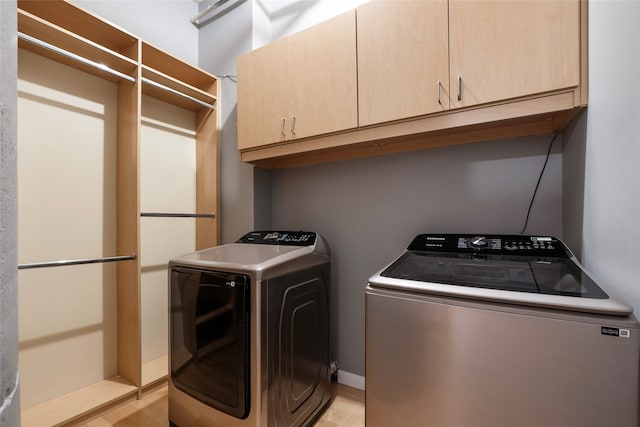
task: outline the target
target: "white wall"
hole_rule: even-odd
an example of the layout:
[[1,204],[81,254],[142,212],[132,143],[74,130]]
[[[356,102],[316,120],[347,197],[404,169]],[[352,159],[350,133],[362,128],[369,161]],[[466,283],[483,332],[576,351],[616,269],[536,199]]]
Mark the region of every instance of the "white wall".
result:
[[332,0],[271,0],[268,4],[272,24],[271,32],[273,41],[302,30],[330,18],[353,9],[369,0],[344,0],[340,1]]
[[117,25],[159,48],[193,65],[198,63],[198,30],[189,20],[198,13],[198,5],[192,0],[71,0],[71,2]]
[[[638,82],[640,71],[640,2],[599,0],[589,2],[589,110],[567,140],[574,151],[584,151],[584,156],[569,157],[565,155],[565,164],[578,170],[584,167],[584,179],[572,190],[584,193],[584,205],[570,207],[575,211],[582,209],[584,220],[581,232],[582,260],[586,267],[601,281],[634,307],[637,317],[640,313],[640,127],[640,86]],[[571,222],[573,218],[565,218],[565,223]],[[579,201],[580,197],[573,197],[574,202]]]
[[200,67],[217,76],[229,75],[221,80],[221,101],[217,104],[220,109],[221,126],[220,146],[221,144],[220,180],[221,210],[219,219],[221,226],[221,244],[235,241],[253,227],[254,215],[253,167],[240,163],[237,147],[236,82],[236,69],[235,56],[251,50],[254,45],[253,37],[254,27],[252,23],[256,12],[254,2],[248,1],[229,11],[224,17],[209,21],[200,28],[199,49]]

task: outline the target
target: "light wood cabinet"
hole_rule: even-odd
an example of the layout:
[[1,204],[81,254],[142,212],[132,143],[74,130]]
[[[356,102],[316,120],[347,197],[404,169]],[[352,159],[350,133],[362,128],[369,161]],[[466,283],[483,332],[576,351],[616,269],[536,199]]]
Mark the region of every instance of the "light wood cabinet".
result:
[[481,1],[449,0],[449,33],[451,74],[450,78],[451,108],[470,106],[577,87],[580,83],[580,0],[546,1],[511,1],[493,0]]
[[[126,255],[133,259],[117,261],[115,310],[117,318],[117,376],[100,380],[85,387],[29,408],[22,413],[22,425],[60,425],[77,423],[126,400],[139,398],[145,391],[166,380],[168,372],[167,355],[143,364],[142,357],[141,316],[141,259],[140,229],[141,218],[140,187],[140,147],[143,94],[193,112],[195,135],[195,212],[185,213],[194,217],[196,250],[218,244],[219,228],[218,216],[219,118],[217,109],[219,82],[216,77],[175,57],[65,0],[32,1],[18,0],[19,47],[114,83],[116,88],[117,123],[115,131],[115,191],[116,255]],[[157,307],[159,311],[169,307]]]
[[254,51],[250,54],[239,57],[237,65],[238,71],[237,113],[238,117],[238,145],[240,149],[252,148],[267,144],[286,140],[286,116],[289,110],[289,82],[287,78],[288,62],[288,39],[282,39]]
[[[268,145],[246,145],[239,134],[241,160],[267,168],[291,167],[323,162],[495,139],[558,132],[587,104],[587,0],[547,1],[456,0],[412,1],[392,1],[374,0],[357,8],[358,128],[304,138],[299,135],[294,144],[286,140]],[[248,92],[242,101],[248,105],[256,101]],[[239,114],[239,128],[251,125]],[[308,44],[306,49],[313,50],[321,46]],[[261,78],[258,72],[244,79]],[[239,92],[243,91],[244,80],[239,80]]]
[[363,126],[443,111],[449,109],[449,69],[448,46],[448,0],[424,1],[377,1],[373,0],[357,9],[357,47],[359,99],[359,125]]
[[289,37],[280,40],[238,58],[238,145],[241,150],[351,129],[357,127],[357,99],[355,11],[351,11]]
[[506,2],[499,0],[478,1],[458,0],[418,1],[389,1],[373,0],[357,9],[358,48],[359,124],[363,126],[443,111],[577,87],[580,81],[580,4],[579,0]]

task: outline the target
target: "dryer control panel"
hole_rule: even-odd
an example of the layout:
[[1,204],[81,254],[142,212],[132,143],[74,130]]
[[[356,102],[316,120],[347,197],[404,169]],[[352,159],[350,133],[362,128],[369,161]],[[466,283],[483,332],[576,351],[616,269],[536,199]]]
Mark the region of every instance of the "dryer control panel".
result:
[[303,246],[310,246],[314,244],[316,240],[316,232],[296,231],[253,231],[248,233],[238,240],[236,243],[246,243],[272,245]]

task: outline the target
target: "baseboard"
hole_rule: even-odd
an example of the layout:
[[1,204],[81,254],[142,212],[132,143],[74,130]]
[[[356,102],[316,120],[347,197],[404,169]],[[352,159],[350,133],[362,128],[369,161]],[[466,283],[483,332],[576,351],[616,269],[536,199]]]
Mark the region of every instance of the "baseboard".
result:
[[342,370],[339,369],[337,372],[337,382],[341,384],[345,385],[361,390],[365,391],[365,377]]

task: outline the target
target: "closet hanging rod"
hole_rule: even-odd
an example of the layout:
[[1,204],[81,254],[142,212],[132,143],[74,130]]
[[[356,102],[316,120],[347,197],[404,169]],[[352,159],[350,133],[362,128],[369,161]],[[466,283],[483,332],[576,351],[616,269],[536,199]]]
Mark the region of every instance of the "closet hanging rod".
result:
[[18,31],[18,36],[19,38],[57,53],[84,64],[101,70],[125,80],[135,83],[136,79],[130,76],[113,69],[107,66],[88,59],[48,43]]
[[199,214],[177,213],[141,213],[140,216],[143,217],[171,218],[215,218],[215,213],[207,214]]
[[87,264],[98,263],[104,263],[120,261],[132,260],[136,259],[136,254],[128,256],[118,256],[95,258],[82,259],[68,260],[63,260],[47,262],[30,263],[22,264],[18,264],[18,270],[25,269],[53,267]]
[[203,106],[213,110],[216,108],[214,104],[207,103],[189,95],[169,87],[156,82],[152,80],[145,77],[141,77],[142,82],[146,83],[173,94],[189,100]]

